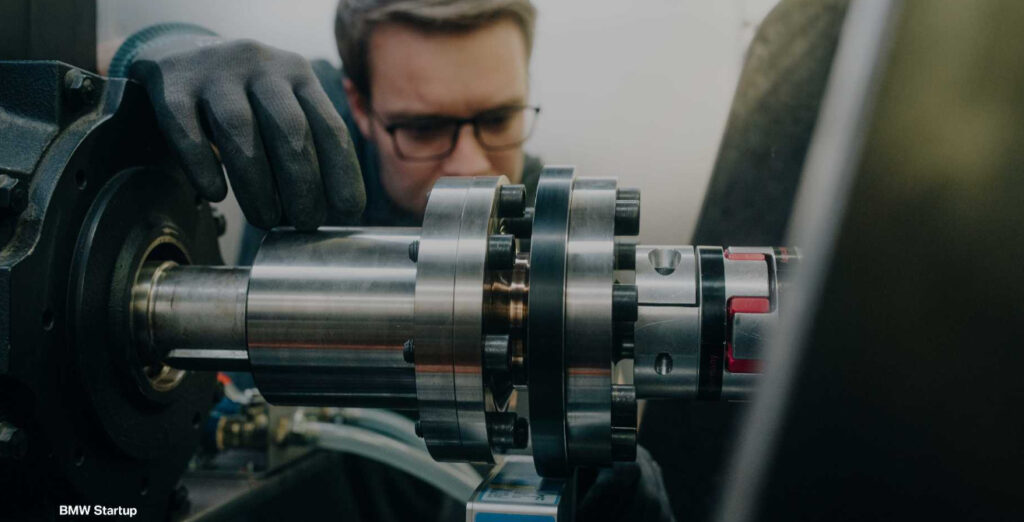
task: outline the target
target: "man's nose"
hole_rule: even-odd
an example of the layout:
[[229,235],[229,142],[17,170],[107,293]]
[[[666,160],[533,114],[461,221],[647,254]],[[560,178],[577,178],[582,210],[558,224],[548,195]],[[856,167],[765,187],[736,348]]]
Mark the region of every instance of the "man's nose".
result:
[[467,124],[462,126],[455,148],[443,164],[444,176],[471,176],[488,175],[493,173],[493,168],[485,150],[479,142],[472,126]]

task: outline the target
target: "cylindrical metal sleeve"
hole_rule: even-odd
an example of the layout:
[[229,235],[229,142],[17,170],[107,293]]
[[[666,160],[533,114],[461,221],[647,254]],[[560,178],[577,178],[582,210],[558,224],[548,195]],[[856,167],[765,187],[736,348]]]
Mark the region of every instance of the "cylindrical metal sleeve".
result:
[[254,376],[263,395],[273,404],[331,405],[409,409],[417,407],[414,366],[403,359],[403,346],[413,330],[416,265],[409,257],[409,244],[419,239],[419,228],[330,228],[307,234],[272,230],[263,242],[251,272],[248,295],[248,350]]
[[[567,460],[574,465],[607,465],[612,459],[611,420],[611,406],[613,321],[616,315],[614,273],[616,181],[609,178],[580,178],[575,181],[571,198],[566,250],[564,323],[566,430]],[[635,321],[636,295],[634,286],[631,308]],[[629,299],[625,299],[625,308],[630,309]]]
[[136,339],[140,344],[140,354],[145,351],[148,364],[160,361],[170,350],[195,350],[244,351],[246,347],[245,315],[249,268],[240,268],[197,266],[179,266],[171,262],[146,265],[140,273],[132,294],[132,324]]

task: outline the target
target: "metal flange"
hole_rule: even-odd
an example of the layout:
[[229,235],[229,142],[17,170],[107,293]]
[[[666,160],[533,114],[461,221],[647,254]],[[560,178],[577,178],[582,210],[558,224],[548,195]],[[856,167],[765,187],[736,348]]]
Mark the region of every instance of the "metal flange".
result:
[[504,177],[479,177],[475,178],[441,178],[433,188],[426,210],[417,255],[417,274],[415,298],[415,355],[417,396],[420,408],[421,431],[432,456],[439,460],[493,461],[487,422],[488,399],[483,372],[483,342],[484,284],[487,268],[490,236],[499,232],[499,189],[509,181]]

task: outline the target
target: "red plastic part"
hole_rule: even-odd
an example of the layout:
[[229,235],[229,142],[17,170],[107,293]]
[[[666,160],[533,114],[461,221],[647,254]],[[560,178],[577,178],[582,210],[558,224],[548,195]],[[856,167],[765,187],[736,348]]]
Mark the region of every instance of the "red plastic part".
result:
[[732,297],[728,303],[728,313],[730,318],[737,313],[768,313],[772,310],[769,298],[755,297]]
[[765,261],[766,259],[765,254],[755,253],[732,253],[727,249],[724,253],[724,257],[729,260],[748,261]]
[[[728,302],[727,307],[730,327],[735,313],[769,313],[771,310],[771,304],[769,298],[753,297],[733,297]],[[726,347],[726,370],[733,373],[760,373],[760,360],[754,359],[743,359],[735,358],[733,354],[733,347],[731,342],[727,342]]]

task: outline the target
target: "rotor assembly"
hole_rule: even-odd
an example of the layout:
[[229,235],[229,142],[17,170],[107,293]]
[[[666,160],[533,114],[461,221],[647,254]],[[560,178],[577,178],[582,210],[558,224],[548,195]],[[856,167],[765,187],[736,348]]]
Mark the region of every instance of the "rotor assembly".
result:
[[[135,282],[129,307],[133,349],[179,370],[248,370],[270,403],[370,407],[416,410],[419,432],[437,460],[493,462],[495,453],[530,446],[539,474],[562,477],[578,466],[598,466],[635,458],[638,398],[742,399],[756,378],[762,333],[778,317],[779,277],[797,256],[785,249],[637,245],[639,193],[618,187],[614,179],[577,177],[572,167],[548,167],[542,174],[534,207],[526,207],[525,188],[502,177],[441,178],[430,193],[422,228],[345,227],[302,233],[280,228],[267,234],[252,267],[195,266],[162,260],[148,264]],[[632,378],[621,375],[631,362]]]

